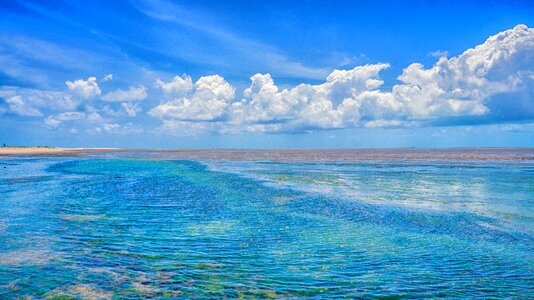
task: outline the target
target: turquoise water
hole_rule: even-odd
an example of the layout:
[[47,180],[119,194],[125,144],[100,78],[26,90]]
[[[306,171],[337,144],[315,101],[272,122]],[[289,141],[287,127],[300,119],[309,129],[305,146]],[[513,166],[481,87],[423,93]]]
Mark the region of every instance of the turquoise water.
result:
[[449,298],[527,298],[534,295],[534,166],[530,164],[446,163],[363,162],[359,163],[298,163],[226,161],[195,162],[191,161],[124,159],[118,158],[1,158],[0,164],[0,299],[29,297],[37,299],[102,298],[132,299],[155,298],[301,298],[305,297],[398,298],[444,297]]

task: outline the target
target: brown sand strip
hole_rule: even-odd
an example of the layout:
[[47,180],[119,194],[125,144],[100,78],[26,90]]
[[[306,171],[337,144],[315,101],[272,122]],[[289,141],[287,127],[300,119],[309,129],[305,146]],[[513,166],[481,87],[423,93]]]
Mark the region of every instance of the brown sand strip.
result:
[[65,155],[86,152],[111,151],[114,149],[110,148],[60,148],[38,147],[0,147],[0,155],[6,156],[27,155]]

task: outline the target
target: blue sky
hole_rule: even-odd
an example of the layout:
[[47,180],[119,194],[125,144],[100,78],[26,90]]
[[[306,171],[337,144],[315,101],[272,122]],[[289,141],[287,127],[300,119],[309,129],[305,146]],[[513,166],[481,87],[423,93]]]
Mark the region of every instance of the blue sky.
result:
[[38,145],[101,147],[446,147],[465,146],[534,146],[534,28],[534,5],[527,1],[462,1],[404,1],[373,3],[369,1],[267,1],[255,3],[248,1],[7,1],[0,2],[0,143],[11,145]]

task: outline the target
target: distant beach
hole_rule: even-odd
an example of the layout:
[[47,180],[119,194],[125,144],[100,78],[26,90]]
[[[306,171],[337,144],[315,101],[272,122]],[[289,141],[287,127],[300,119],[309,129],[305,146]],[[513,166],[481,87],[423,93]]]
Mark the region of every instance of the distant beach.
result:
[[31,146],[26,147],[0,147],[0,155],[45,155],[50,154],[56,155],[77,153],[84,152],[91,152],[108,151],[117,150],[112,148],[77,148],[47,147]]

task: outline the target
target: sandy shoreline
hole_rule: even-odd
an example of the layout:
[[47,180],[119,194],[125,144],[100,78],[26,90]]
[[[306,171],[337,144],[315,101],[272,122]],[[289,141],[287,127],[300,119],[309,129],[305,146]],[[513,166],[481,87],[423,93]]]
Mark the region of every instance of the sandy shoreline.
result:
[[534,148],[350,148],[344,149],[338,148],[322,149],[318,148],[314,149],[134,149],[112,148],[57,148],[35,147],[0,147],[0,156],[29,156],[33,155],[46,156],[78,156],[119,153],[124,154],[132,158],[147,159],[219,160],[249,160],[278,161],[345,162],[365,160],[399,160],[462,160],[495,161],[499,160],[510,161],[534,161]]
[[101,152],[119,150],[111,148],[60,148],[38,147],[0,147],[0,155],[12,156],[21,155],[46,155],[48,154],[53,155],[70,154],[74,153],[91,152]]

